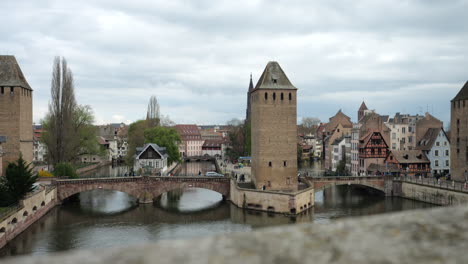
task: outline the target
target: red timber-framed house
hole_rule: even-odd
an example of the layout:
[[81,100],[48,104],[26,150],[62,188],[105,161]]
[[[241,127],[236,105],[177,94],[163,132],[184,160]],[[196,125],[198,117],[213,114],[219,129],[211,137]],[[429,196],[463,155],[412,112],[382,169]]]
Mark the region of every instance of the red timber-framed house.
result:
[[404,150],[396,151],[396,150],[391,152],[388,156],[385,161],[389,164],[397,164],[399,168],[401,173],[407,176],[421,176],[425,177],[429,175],[431,171],[430,165],[430,161],[423,152],[422,150]]
[[388,146],[380,132],[375,130],[367,132],[367,134],[359,139],[359,175],[365,175],[370,164],[383,165],[388,154]]

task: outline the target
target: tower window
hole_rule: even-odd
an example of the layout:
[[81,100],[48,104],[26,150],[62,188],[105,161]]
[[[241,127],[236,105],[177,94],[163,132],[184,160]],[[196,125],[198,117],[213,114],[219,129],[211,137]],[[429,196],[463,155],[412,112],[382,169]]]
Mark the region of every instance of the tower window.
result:
[[281,95],[281,100],[284,100],[284,96],[282,92]]
[[273,93],[273,100],[276,100],[276,93]]
[[273,83],[276,84],[277,83],[277,79],[272,79]]
[[268,93],[265,93],[264,96],[265,100],[268,100]]
[[290,102],[292,99],[292,95],[293,94],[289,93],[289,98]]
[[286,167],[287,165],[287,161],[283,161],[283,166]]
[[271,167],[272,167],[272,163],[273,162],[269,161],[268,166]]
[[10,94],[14,94],[14,87],[10,87]]
[[0,88],[1,94],[4,94],[4,87],[2,87]]

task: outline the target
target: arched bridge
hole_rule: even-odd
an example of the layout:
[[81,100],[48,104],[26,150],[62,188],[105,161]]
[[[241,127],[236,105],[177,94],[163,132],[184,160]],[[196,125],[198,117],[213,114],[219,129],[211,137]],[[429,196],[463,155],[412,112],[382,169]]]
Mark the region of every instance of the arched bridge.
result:
[[391,195],[392,185],[392,177],[372,176],[325,176],[323,177],[306,177],[307,181],[314,187],[315,192],[320,191],[332,186],[337,185],[356,185],[365,186],[377,190],[381,191],[387,195]]
[[98,189],[114,190],[124,192],[139,199],[140,203],[150,203],[162,194],[169,191],[177,189],[194,188],[202,188],[212,190],[223,195],[223,199],[229,199],[230,191],[230,179],[227,177],[183,177],[179,176],[175,177],[158,177],[141,176],[137,177],[102,178],[78,179],[56,180],[52,183],[57,187],[57,195],[59,202],[77,193]]

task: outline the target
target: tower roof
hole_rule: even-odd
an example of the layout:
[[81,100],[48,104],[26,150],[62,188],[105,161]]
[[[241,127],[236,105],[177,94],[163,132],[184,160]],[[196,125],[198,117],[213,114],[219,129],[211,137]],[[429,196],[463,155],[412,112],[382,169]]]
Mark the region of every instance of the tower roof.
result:
[[0,55],[0,86],[21,87],[32,90],[25,78],[19,66],[15,57],[10,55]]
[[251,92],[254,88],[252,78],[252,74],[250,74],[250,80],[249,87],[248,91]]
[[360,111],[363,110],[368,110],[368,109],[364,101],[363,101],[359,109]]
[[293,86],[284,72],[276,61],[270,61],[266,66],[264,71],[261,76],[254,89],[298,89]]
[[452,101],[459,100],[468,100],[468,80],[458,93],[452,100]]

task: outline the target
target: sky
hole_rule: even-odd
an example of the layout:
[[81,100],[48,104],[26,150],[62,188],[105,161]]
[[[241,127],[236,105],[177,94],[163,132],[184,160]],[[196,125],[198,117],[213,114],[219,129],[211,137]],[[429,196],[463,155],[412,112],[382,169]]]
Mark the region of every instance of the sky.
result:
[[55,56],[65,56],[74,75],[77,103],[92,106],[96,124],[134,121],[145,117],[150,96],[155,95],[159,101],[161,114],[169,116],[175,123],[224,124],[232,118],[244,119],[250,73],[256,83],[268,61],[278,61],[290,80],[298,89],[297,121],[304,117],[317,117],[325,122],[340,109],[355,121],[360,103],[365,100],[368,107],[381,114],[393,115],[397,112],[415,114],[429,112],[446,123],[450,120],[450,101],[468,79],[468,23],[466,19],[468,0],[439,1],[435,0],[342,0],[303,1],[295,0],[264,1],[254,0],[218,1],[146,0],[83,0],[79,1],[45,0],[1,0],[2,12],[0,19],[0,54],[15,55],[29,83],[34,90],[33,122],[39,123],[48,110],[52,65]]

